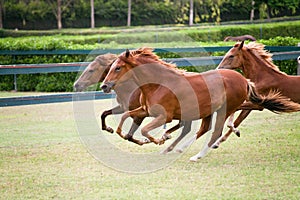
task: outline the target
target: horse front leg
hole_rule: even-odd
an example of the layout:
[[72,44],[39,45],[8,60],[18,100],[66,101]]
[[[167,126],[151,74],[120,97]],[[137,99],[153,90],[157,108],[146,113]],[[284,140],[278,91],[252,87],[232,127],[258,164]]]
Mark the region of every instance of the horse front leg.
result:
[[115,131],[112,128],[107,126],[105,120],[108,115],[115,114],[120,114],[124,112],[124,109],[119,105],[109,110],[104,111],[101,115],[101,120],[102,130],[108,131],[108,132],[112,133]]
[[131,142],[135,143],[139,145],[142,145],[148,142],[149,141],[143,141],[133,138],[133,136],[136,130],[138,129],[144,118],[145,117],[141,118],[139,117],[135,117],[134,116],[132,125],[131,127],[128,133],[128,134],[125,135],[124,139],[125,139]]
[[[124,135],[126,134],[122,134],[122,127],[125,121],[128,117],[131,117],[135,119],[141,119],[141,121],[136,121],[138,125],[139,124],[140,124],[145,117],[148,116],[148,113],[141,107],[138,108],[130,111],[125,112],[122,116],[117,129],[116,132],[119,135],[124,139],[128,139],[128,137],[130,138],[130,134],[129,136]],[[132,133],[131,132],[132,136],[134,132],[138,127],[140,125],[136,126],[134,123],[134,126],[130,129]]]
[[160,145],[164,143],[164,140],[162,139],[157,139],[151,136],[148,132],[165,124],[166,120],[166,119],[165,115],[161,114],[160,115],[153,119],[150,123],[143,127],[141,131],[142,135],[149,139],[152,142]]

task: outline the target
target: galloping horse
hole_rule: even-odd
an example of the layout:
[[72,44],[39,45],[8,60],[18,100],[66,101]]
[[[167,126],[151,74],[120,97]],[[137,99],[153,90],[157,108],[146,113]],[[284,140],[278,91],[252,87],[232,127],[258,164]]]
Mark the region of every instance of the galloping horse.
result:
[[234,36],[228,36],[224,38],[224,41],[231,41],[229,40],[234,41],[243,41],[245,40],[256,41],[256,38],[250,35],[244,35],[240,36],[232,37]]
[[[264,45],[255,42],[251,42],[247,45],[244,45],[244,40],[243,42],[234,44],[236,45],[228,51],[221,62],[218,66],[218,69],[240,69],[243,73],[246,78],[255,83],[258,92],[263,95],[267,94],[271,91],[277,91],[291,100],[297,103],[300,103],[300,76],[291,76],[284,73],[280,71],[278,67],[272,62],[272,54],[268,53],[264,48]],[[236,127],[249,115],[251,111],[251,106],[249,110],[243,110],[235,121],[233,126]],[[223,137],[220,141],[222,142],[226,140],[229,136],[233,130],[230,129]]]
[[[111,109],[104,111],[101,115],[101,120],[102,130],[105,130],[111,133],[115,132],[111,127],[107,126],[105,120],[108,115],[115,114],[119,114],[123,113],[128,110],[133,110],[141,106],[139,99],[140,99],[141,92],[132,81],[130,81],[116,87],[115,86],[115,91],[117,95],[117,99],[118,105]],[[111,63],[116,59],[117,59],[117,55],[107,53],[109,54],[100,55],[95,58],[86,68],[78,79],[75,81],[74,86],[75,91],[80,92],[92,85],[103,81],[107,74],[110,68]],[[141,124],[144,118],[135,117],[130,132],[131,134],[125,136],[120,135],[122,138],[141,145],[145,143],[145,142],[133,138],[133,134]],[[181,122],[165,132],[169,134],[180,128],[181,126],[185,126],[184,127],[180,136],[178,137],[180,138],[190,132],[191,126],[191,122]],[[169,147],[172,148],[172,146]]]
[[[265,107],[271,111],[300,110],[300,105],[291,102],[277,93],[273,92],[263,97],[257,94],[255,90],[255,86],[244,78],[241,74],[231,70],[217,70],[201,73],[186,73],[180,70],[170,63],[166,63],[161,60],[148,48],[143,48],[131,52],[128,50],[120,55],[113,63],[101,87],[104,92],[109,92],[120,84],[129,80],[133,80],[140,89],[142,93],[141,98],[141,106],[137,109],[125,112],[123,115],[117,130],[121,135],[123,122],[129,117],[144,117],[151,116],[155,118],[152,121],[141,129],[142,135],[146,137],[152,142],[156,144],[160,144],[164,143],[164,138],[159,139],[152,137],[148,132],[175,119],[183,121],[189,121],[202,119],[201,127],[194,139],[197,139],[209,130],[212,119],[215,119],[215,124],[212,123],[213,131],[212,137],[206,148],[210,148],[222,134],[223,126],[226,119],[240,107],[245,100],[249,100],[255,104]],[[194,161],[203,155],[201,151],[200,153],[190,159]]]

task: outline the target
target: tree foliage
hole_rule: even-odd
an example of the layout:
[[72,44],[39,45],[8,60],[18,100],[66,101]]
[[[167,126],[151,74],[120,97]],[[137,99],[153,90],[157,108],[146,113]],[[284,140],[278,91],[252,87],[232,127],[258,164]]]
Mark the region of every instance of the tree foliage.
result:
[[[0,0],[3,4],[0,8],[2,12],[3,28],[34,29],[47,29],[60,27],[59,22],[59,13],[61,11],[61,27],[83,28],[90,27],[91,9],[91,4],[90,0],[49,0],[45,1],[35,0],[14,0],[6,1]],[[299,0],[256,0],[253,8],[251,0],[193,0],[194,23],[211,22],[218,23],[229,20],[246,20],[250,18],[251,9],[255,8],[255,19],[278,17],[285,16],[300,15],[300,4]],[[131,0],[131,25],[143,25],[174,24],[178,23],[185,24],[189,24],[190,0]],[[106,26],[123,26],[127,25],[128,0],[94,0],[95,22],[95,27]],[[61,6],[59,10],[59,1]]]

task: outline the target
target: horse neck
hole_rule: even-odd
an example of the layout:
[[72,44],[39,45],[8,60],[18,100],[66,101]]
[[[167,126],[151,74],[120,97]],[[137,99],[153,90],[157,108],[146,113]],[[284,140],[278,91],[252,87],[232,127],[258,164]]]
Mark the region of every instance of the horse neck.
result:
[[274,71],[268,62],[256,57],[255,55],[249,52],[247,52],[247,55],[243,55],[244,62],[243,62],[242,66],[242,70],[244,73],[245,77],[249,79],[253,82],[259,82],[263,79],[267,79],[269,77],[273,77],[275,73],[274,72]]
[[153,92],[154,91],[161,85],[166,85],[170,84],[170,82],[176,81],[180,75],[177,72],[162,65],[153,63],[146,63],[150,66],[142,65],[139,66],[134,68],[134,79],[135,83],[139,86],[141,90],[144,94]]
[[120,84],[117,84],[114,89],[118,99],[118,102],[122,105],[127,105],[130,98],[134,91],[135,91],[139,88],[135,83],[134,81],[130,80],[125,82],[124,82]]

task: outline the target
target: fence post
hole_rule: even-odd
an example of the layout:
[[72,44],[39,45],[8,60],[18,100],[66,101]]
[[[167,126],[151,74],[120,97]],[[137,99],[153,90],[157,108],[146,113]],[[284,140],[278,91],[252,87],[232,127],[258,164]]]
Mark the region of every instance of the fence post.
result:
[[300,75],[300,55],[297,59],[298,65],[297,71],[297,75]]
[[[300,75],[300,55],[297,59],[298,65],[297,71],[297,75]],[[298,43],[298,48],[300,45],[300,43]]]
[[18,89],[17,88],[17,76],[18,75],[14,74],[14,90],[16,93]]

